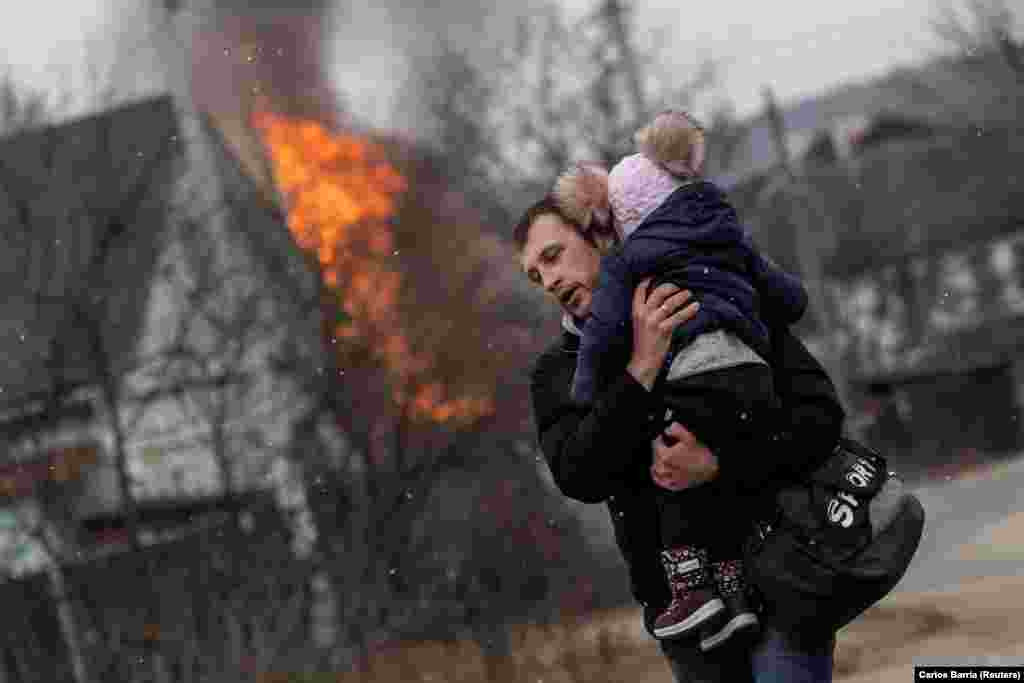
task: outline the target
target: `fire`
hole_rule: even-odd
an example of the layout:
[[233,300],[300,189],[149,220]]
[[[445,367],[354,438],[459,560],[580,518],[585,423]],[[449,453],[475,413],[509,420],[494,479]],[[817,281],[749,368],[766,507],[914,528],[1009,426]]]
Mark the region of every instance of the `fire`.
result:
[[443,384],[428,379],[432,359],[425,353],[414,353],[403,329],[398,304],[402,283],[401,273],[394,268],[396,253],[391,223],[399,195],[407,189],[406,179],[386,160],[383,148],[357,135],[333,132],[318,122],[262,112],[254,117],[254,125],[264,138],[276,183],[288,206],[288,227],[300,247],[317,256],[325,283],[351,320],[337,326],[333,333],[337,339],[355,340],[365,344],[397,380],[397,387],[414,387],[409,393],[398,388],[394,393],[395,401],[408,407],[415,418],[440,422],[469,422],[493,412],[492,401],[486,397],[449,397]]

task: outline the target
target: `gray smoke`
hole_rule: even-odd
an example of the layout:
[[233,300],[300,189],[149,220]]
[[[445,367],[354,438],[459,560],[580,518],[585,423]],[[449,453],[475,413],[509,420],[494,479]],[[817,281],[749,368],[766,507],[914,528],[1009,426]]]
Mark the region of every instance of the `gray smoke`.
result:
[[325,47],[327,54],[327,69],[336,88],[345,95],[347,108],[358,118],[383,127],[402,129],[419,136],[424,134],[425,75],[443,46],[464,52],[469,60],[483,69],[491,68],[498,46],[513,35],[518,17],[534,3],[500,3],[494,0],[472,3],[461,0],[437,0],[415,4],[399,0],[385,0],[381,2],[334,7],[330,21],[333,32]]
[[[493,67],[499,45],[513,37],[518,18],[546,0],[528,0],[524,3],[500,3],[496,0],[469,2],[462,0],[380,0],[373,2],[310,0],[150,0],[144,4],[151,13],[166,14],[168,10],[182,18],[180,24],[190,26],[192,69],[196,98],[201,107],[219,112],[241,110],[241,102],[259,87],[278,105],[305,101],[306,110],[315,113],[319,101],[330,99],[362,126],[402,130],[419,137],[429,136],[427,76],[442,48],[457,50],[482,71]],[[134,58],[121,61],[121,80],[153,80],[135,68],[139,62]],[[124,35],[143,36],[135,20],[122,26]],[[261,49],[252,63],[247,60],[255,45]],[[159,72],[162,59],[156,58],[152,69]]]
[[[462,0],[381,0],[374,2],[308,0],[176,0],[200,17],[200,32],[207,37],[218,34],[216,27],[249,24],[268,48],[262,58],[281,76],[270,75],[272,87],[285,93],[282,99],[290,98],[289,86],[309,91],[319,78],[326,82],[321,85],[337,94],[338,104],[359,123],[370,127],[403,129],[419,137],[425,134],[426,98],[424,74],[429,71],[442,46],[464,52],[473,63],[486,70],[493,61],[496,47],[513,33],[518,16],[540,0],[523,3],[500,3],[496,0],[469,2]],[[271,38],[275,33],[301,63],[289,65],[287,55],[280,57]],[[309,52],[299,55],[297,48],[301,43],[320,41],[320,64],[314,65],[315,57]],[[305,37],[292,36],[305,21]],[[225,30],[223,39],[230,40],[230,30]],[[288,73],[289,66],[295,67],[293,75]]]

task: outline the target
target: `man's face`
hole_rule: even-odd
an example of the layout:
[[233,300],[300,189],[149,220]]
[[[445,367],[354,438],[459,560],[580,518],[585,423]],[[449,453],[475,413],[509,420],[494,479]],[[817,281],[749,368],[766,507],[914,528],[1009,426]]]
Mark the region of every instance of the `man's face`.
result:
[[521,254],[521,266],[531,282],[541,287],[554,298],[565,311],[578,318],[586,317],[590,310],[592,294],[597,284],[600,262],[600,254],[597,248],[584,240],[574,229],[555,214],[544,214],[533,222]]

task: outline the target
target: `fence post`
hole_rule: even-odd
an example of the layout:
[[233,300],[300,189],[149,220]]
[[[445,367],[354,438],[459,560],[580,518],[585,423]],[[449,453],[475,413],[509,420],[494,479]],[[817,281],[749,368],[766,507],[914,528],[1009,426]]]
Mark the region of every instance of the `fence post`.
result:
[[91,683],[89,677],[73,610],[68,593],[62,565],[55,560],[51,560],[47,573],[50,593],[55,605],[59,624],[68,654],[75,683]]

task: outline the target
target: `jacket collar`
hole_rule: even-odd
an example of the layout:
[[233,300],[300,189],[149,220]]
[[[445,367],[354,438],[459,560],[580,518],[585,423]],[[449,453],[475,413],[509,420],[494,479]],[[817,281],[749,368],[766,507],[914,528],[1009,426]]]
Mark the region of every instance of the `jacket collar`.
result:
[[583,321],[576,320],[568,314],[564,314],[562,319],[561,326],[563,331],[561,343],[561,347],[564,352],[572,354],[577,353],[581,342]]
[[574,317],[567,313],[563,315],[561,323],[562,328],[567,332],[578,337],[582,337],[582,321],[577,321]]

